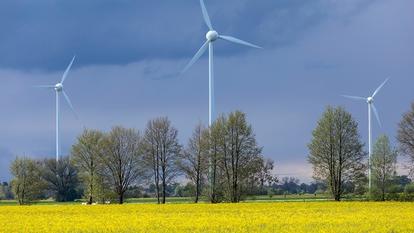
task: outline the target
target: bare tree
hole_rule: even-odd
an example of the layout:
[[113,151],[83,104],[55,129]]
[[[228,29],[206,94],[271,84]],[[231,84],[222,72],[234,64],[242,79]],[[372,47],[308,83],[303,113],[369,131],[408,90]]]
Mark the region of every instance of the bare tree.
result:
[[274,161],[271,159],[264,159],[261,164],[260,170],[257,175],[259,182],[260,186],[260,190],[263,191],[265,185],[270,186],[274,183],[276,183],[279,181],[278,180],[277,176],[273,174],[274,166]]
[[180,168],[191,181],[195,187],[195,203],[197,203],[201,194],[202,186],[208,164],[208,160],[209,144],[208,139],[205,135],[210,132],[200,124],[196,126],[196,127],[191,138],[189,140],[188,145],[186,149],[182,154],[183,159],[180,164]]
[[161,203],[160,196],[160,155],[161,151],[160,144],[158,140],[158,135],[157,128],[154,121],[149,121],[146,128],[142,143],[142,147],[144,152],[144,160],[147,166],[152,170],[153,174],[155,189],[155,193],[157,200],[158,205]]
[[314,175],[315,179],[322,180],[327,180],[332,194],[337,202],[340,200],[343,193],[343,187],[345,182],[353,180],[360,172],[365,171],[364,161],[366,154],[363,150],[363,145],[360,141],[357,124],[350,114],[340,107],[336,108],[328,107],[320,120],[316,128],[313,132],[313,138],[309,146],[310,154],[307,160],[313,165]]
[[[160,118],[157,118],[148,122],[143,141],[146,161],[149,166],[153,171],[154,183],[156,188],[158,203],[166,203],[167,186],[177,175],[179,171],[178,166],[179,155],[181,150],[181,146],[178,141],[178,130],[171,126],[171,122],[165,116]],[[160,193],[161,195],[161,201],[160,198]]]
[[111,132],[104,137],[102,144],[103,153],[100,158],[104,166],[105,171],[109,176],[113,184],[115,193],[118,195],[119,204],[123,204],[124,200],[124,195],[129,186],[137,182],[140,177],[144,176],[145,172],[142,166],[142,155],[140,149],[140,137],[139,132],[133,129],[128,129],[121,127],[114,127]]
[[401,152],[405,155],[408,156],[411,162],[410,170],[410,174],[414,176],[414,101],[411,106],[411,110],[403,115],[403,118],[399,124],[398,134],[397,138],[399,143]]
[[374,146],[372,157],[372,167],[373,183],[380,195],[380,199],[385,202],[385,195],[389,187],[392,183],[392,178],[395,176],[396,172],[397,152],[391,148],[389,138],[385,135],[381,135],[378,139]]
[[102,170],[102,165],[99,159],[102,155],[102,151],[101,147],[104,136],[102,132],[95,130],[86,130],[78,137],[77,142],[72,148],[72,159],[75,165],[79,171],[79,175],[84,185],[87,196],[88,204],[92,204],[97,195],[98,190],[100,185],[100,178]]

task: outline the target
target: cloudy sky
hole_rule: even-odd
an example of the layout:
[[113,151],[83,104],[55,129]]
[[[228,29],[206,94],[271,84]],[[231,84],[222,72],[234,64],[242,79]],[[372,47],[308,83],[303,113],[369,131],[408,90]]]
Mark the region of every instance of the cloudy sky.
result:
[[[54,157],[54,91],[33,88],[34,85],[57,83],[73,55],[78,56],[64,86],[81,118],[76,119],[66,104],[62,104],[61,132],[63,153],[67,153],[84,127],[108,130],[115,125],[144,129],[147,121],[158,116],[168,116],[180,132],[181,142],[185,144],[197,122],[208,123],[208,63],[206,55],[184,75],[176,76],[203,43],[207,29],[203,21],[198,0],[91,0],[87,1],[39,0],[1,0],[0,5],[0,108],[0,180],[9,180],[8,166],[17,154],[35,157]],[[214,27],[220,33],[235,36],[262,46],[264,50],[256,50],[220,41],[216,45],[216,111],[223,114],[238,109],[246,112],[266,156],[275,159],[277,173],[299,177],[302,181],[311,182],[312,171],[306,160],[312,130],[327,105],[341,105],[351,112],[359,123],[362,140],[367,141],[367,108],[363,102],[356,102],[342,98],[341,94],[368,96],[387,77],[391,78],[375,100],[384,126],[373,125],[374,137],[386,132],[395,143],[397,124],[414,99],[414,0],[313,0],[205,0]],[[399,164],[405,164],[402,157]]]

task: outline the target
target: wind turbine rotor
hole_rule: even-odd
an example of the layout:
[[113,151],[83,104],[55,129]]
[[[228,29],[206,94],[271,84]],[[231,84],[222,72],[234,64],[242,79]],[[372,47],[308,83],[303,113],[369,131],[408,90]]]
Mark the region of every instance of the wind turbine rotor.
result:
[[74,114],[77,119],[78,119],[78,115],[74,108],[70,99],[66,92],[63,90],[62,93],[64,97],[70,108]]
[[209,41],[206,41],[193,57],[191,60],[182,71],[181,73],[185,73],[196,61],[198,61],[201,56],[205,53],[208,48]]
[[377,95],[378,93],[381,89],[387,82],[389,79],[388,77],[374,92],[372,95],[372,98],[375,97],[376,93]]
[[358,100],[362,100],[367,101],[367,98],[362,97],[358,96],[343,95],[340,96],[350,99]]
[[212,31],[213,31],[213,27],[212,26],[211,21],[206,8],[203,0],[200,0],[200,3],[202,10],[203,17],[206,24],[208,28]]
[[60,128],[59,119],[59,114],[60,110],[59,103],[59,97],[60,93],[62,93],[66,101],[71,109],[74,113],[77,119],[78,117],[68,96],[65,92],[63,86],[63,84],[66,79],[75,59],[75,56],[74,56],[63,74],[61,81],[54,85],[44,85],[34,86],[36,87],[52,89],[54,89],[56,93],[56,135],[55,133],[56,139],[56,161],[58,161],[60,156],[60,151],[59,130],[59,126]]
[[214,52],[213,45],[216,40],[220,39],[250,47],[257,48],[261,48],[261,47],[234,37],[228,36],[222,36],[215,30],[213,28],[211,21],[204,3],[204,0],[200,0],[200,2],[203,18],[205,23],[209,29],[205,36],[206,40],[199,50],[197,52],[190,61],[184,68],[181,72],[181,74],[185,73],[194,63],[198,61],[203,54],[209,49],[209,127],[214,120],[214,105],[214,57]]
[[76,56],[74,56],[71,61],[67,68],[66,69],[62,77],[60,84],[63,84],[69,72],[69,71],[71,68]]
[[371,110],[373,111],[376,118],[380,127],[382,127],[382,124],[377,110],[374,104],[374,98],[389,79],[386,79],[373,93],[372,95],[367,98],[359,97],[360,96],[355,96],[341,95],[344,97],[352,99],[361,100],[365,100],[368,105],[368,152],[369,150],[368,157],[369,155],[368,162],[368,180],[369,192],[371,195],[372,176],[371,171],[372,167],[371,169],[372,143],[372,138],[371,117]]
[[246,46],[255,48],[259,49],[262,49],[262,47],[256,45],[242,40],[231,36],[220,35],[219,38],[224,40],[230,42],[243,45]]
[[379,114],[377,110],[377,109],[373,103],[370,104],[370,105],[373,110],[375,116],[380,127],[382,127],[382,124],[380,119]]
[[219,37],[219,33],[218,35],[217,31],[211,30],[207,32],[206,37],[207,41],[212,42],[216,41]]
[[50,89],[55,88],[55,85],[36,85],[33,87],[40,88],[49,88]]
[[54,87],[55,91],[60,92],[63,90],[63,84],[61,83],[57,83]]

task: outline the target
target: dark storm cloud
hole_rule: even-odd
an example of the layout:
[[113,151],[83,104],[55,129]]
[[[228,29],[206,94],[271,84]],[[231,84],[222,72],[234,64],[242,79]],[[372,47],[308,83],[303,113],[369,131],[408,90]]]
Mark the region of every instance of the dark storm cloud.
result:
[[[62,69],[74,53],[81,58],[78,62],[78,66],[97,64],[125,64],[147,59],[161,59],[188,58],[201,46],[207,29],[203,23],[198,0],[162,0],[150,1],[123,0],[119,1],[109,0],[69,1],[57,0],[2,0],[0,4],[0,28],[2,32],[0,39],[0,66],[4,68],[25,69]],[[346,16],[362,8],[360,3],[371,2],[366,0],[349,1],[345,4],[330,0],[305,1],[293,0],[233,0],[229,1],[205,0],[206,4],[215,27],[219,32],[236,36],[256,43],[268,48],[292,43],[313,27],[329,17]],[[235,46],[220,46],[219,56],[224,56],[244,51]]]
[[[8,168],[11,160],[17,155],[36,157],[54,157],[54,91],[32,88],[33,84],[56,84],[74,53],[78,56],[64,86],[81,118],[76,120],[66,103],[62,103],[61,120],[62,153],[69,154],[71,147],[84,127],[108,130],[116,124],[143,130],[147,121],[157,116],[168,116],[179,131],[180,141],[184,144],[192,132],[194,126],[200,122],[207,122],[208,102],[207,55],[203,57],[183,76],[175,75],[202,44],[206,30],[201,14],[198,0],[160,0],[156,1],[99,0],[77,1],[49,0],[2,0],[0,4],[0,110],[0,180],[10,179]],[[343,105],[351,112],[360,125],[361,140],[366,141],[367,124],[366,105],[341,98],[339,94],[366,95],[390,75],[390,81],[376,99],[383,123],[383,129],[374,124],[374,137],[385,132],[394,140],[398,122],[414,98],[414,58],[413,1],[407,0],[205,0],[214,26],[221,33],[235,36],[262,45],[266,49],[256,50],[219,41],[215,58],[216,78],[216,113],[226,113],[239,109],[246,112],[266,156],[275,160],[277,173],[295,173],[304,181],[311,181],[311,169],[306,159],[312,129],[327,105]]]

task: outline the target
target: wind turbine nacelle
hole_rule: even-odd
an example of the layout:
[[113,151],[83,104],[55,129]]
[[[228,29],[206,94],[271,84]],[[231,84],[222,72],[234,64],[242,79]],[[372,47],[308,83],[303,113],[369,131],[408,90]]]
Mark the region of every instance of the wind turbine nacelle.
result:
[[367,103],[370,104],[373,102],[373,98],[372,97],[368,97],[367,99]]
[[212,31],[207,32],[206,37],[207,40],[212,42],[218,39],[219,35],[218,34],[216,31],[210,30]]
[[63,85],[61,83],[57,83],[59,84],[56,84],[54,88],[56,92],[57,91],[59,92],[63,90]]

